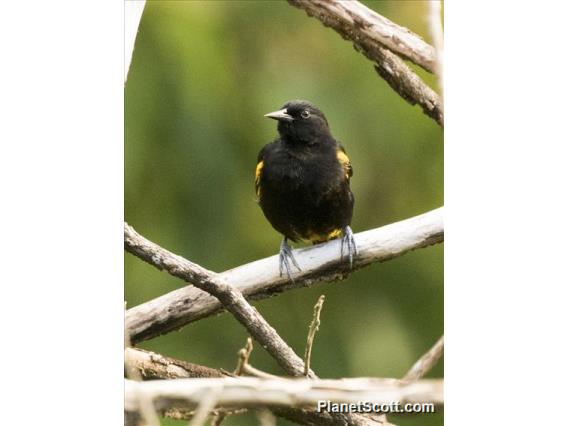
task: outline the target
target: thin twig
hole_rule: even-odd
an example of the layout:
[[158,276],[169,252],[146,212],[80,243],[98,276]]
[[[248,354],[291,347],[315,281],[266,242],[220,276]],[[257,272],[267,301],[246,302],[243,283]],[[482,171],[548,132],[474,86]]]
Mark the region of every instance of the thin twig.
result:
[[262,371],[255,368],[249,363],[251,353],[253,349],[252,339],[248,337],[246,342],[245,347],[239,350],[238,355],[237,365],[234,371],[234,375],[240,376],[246,374],[257,377],[266,378],[277,378],[279,377]]
[[[354,43],[354,48],[376,64],[375,68],[379,75],[404,99],[413,105],[418,104],[426,115],[434,119],[443,128],[444,119],[440,97],[414,73],[396,53],[400,54],[410,59],[421,50],[402,42],[404,38],[401,31],[381,34],[381,25],[377,24],[381,19],[390,22],[383,17],[372,11],[356,1],[324,0],[288,0],[289,4],[304,10],[308,15],[317,19],[325,26],[332,28],[343,38]],[[434,65],[435,57],[434,49],[422,41],[424,47],[429,53],[427,63],[419,63],[431,71]],[[418,36],[412,35],[413,40],[418,40]]]
[[437,363],[443,354],[444,348],[444,336],[442,335],[429,351],[424,354],[411,368],[405,375],[402,380],[409,381],[415,381],[420,379],[430,371]]
[[260,378],[271,379],[281,378],[278,376],[270,374],[258,369],[247,363],[243,368],[243,373],[247,374],[248,375]]
[[[250,356],[253,349],[252,339],[248,336],[245,346],[238,351],[237,358],[237,364],[233,374],[239,376],[243,374],[246,367],[247,367]],[[219,426],[223,421],[227,415],[227,414],[223,412],[216,415],[213,420],[212,423],[213,426]]]
[[244,348],[240,349],[238,353],[238,358],[237,365],[235,369],[234,374],[238,376],[242,375],[244,371],[243,371],[245,367],[248,363],[251,353],[253,349],[252,338],[248,337]]
[[321,295],[315,305],[314,308],[313,318],[310,324],[307,337],[307,340],[304,357],[304,375],[307,376],[310,369],[312,347],[316,332],[318,331],[320,324],[320,315],[325,299],[325,295]]
[[[303,270],[294,275],[294,281],[280,276],[278,266],[278,255],[253,262],[222,273],[217,276],[219,280],[242,292],[249,299],[264,299],[288,290],[308,287],[317,283],[328,283],[347,278],[351,272],[348,264],[340,259],[340,242],[336,240],[330,242],[306,248],[294,250],[294,254]],[[190,323],[220,312],[225,308],[216,298],[201,290],[190,285],[171,292],[127,310],[124,322],[134,344],[178,329]],[[359,269],[377,262],[387,261],[414,250],[442,242],[444,238],[443,209],[439,208],[425,214],[354,235],[359,252],[353,269]],[[191,282],[193,276],[184,270],[183,263],[179,264],[180,257],[169,253],[149,251],[147,255],[143,254],[145,247],[135,248],[140,244],[138,236],[131,227],[125,224],[125,246],[128,251],[139,253],[145,260],[159,268],[163,269],[161,256],[166,256],[165,260],[182,279]]]

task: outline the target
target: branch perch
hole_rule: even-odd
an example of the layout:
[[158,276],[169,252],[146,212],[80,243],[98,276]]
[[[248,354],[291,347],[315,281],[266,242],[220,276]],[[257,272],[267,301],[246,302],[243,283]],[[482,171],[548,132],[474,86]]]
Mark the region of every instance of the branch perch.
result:
[[433,71],[435,67],[436,55],[434,48],[426,43],[418,36],[406,29],[397,25],[356,1],[322,0],[287,0],[290,4],[305,11],[308,15],[317,19],[325,26],[334,29],[342,38],[353,42],[355,49],[377,64],[375,68],[381,77],[403,98],[413,105],[418,104],[426,114],[435,120],[443,128],[444,119],[441,100],[438,95],[413,72],[397,54],[409,59],[429,71]]
[[[388,379],[357,379],[321,380],[309,369],[311,348],[318,325],[323,296],[317,302],[308,336],[304,363],[246,299],[262,299],[283,291],[346,278],[351,272],[338,258],[339,241],[297,251],[302,270],[293,281],[277,276],[277,256],[271,257],[218,274],[170,252],[146,239],[125,223],[125,249],[150,264],[192,284],[129,310],[126,315],[126,332],[134,343],[177,329],[188,323],[227,309],[274,358],[287,373],[294,376],[306,375],[309,379],[287,379],[256,371],[259,377],[232,377],[230,373],[177,360],[134,348],[125,348],[126,371],[136,371],[136,377],[145,379],[174,378],[178,380],[141,382],[126,379],[126,414],[133,413],[147,405],[147,409],[171,410],[182,416],[193,416],[191,424],[201,424],[215,407],[226,410],[235,407],[268,408],[278,415],[305,424],[337,424],[366,425],[377,424],[371,418],[354,414],[334,414],[313,411],[316,401],[393,403],[422,402],[443,404],[443,380],[420,380],[436,364],[443,352],[443,337],[412,367],[402,380]],[[288,0],[290,4],[302,9],[339,33],[344,39],[351,40],[357,50],[376,63],[375,69],[399,95],[412,104],[419,104],[423,111],[443,127],[443,108],[439,96],[422,81],[397,54],[432,72],[436,71],[438,57],[435,50],[414,33],[392,22],[356,1],[320,0]],[[355,235],[359,251],[356,268],[391,259],[414,249],[429,246],[443,241],[442,208],[417,217]],[[256,372],[247,362],[253,345],[249,340],[243,354],[237,373]],[[273,423],[272,413],[266,411],[268,422]]]
[[[303,374],[304,368],[304,363],[260,314],[257,310],[250,305],[239,290],[219,278],[218,274],[208,270],[190,261],[168,251],[138,234],[132,227],[125,223],[125,249],[143,260],[161,270],[165,270],[172,275],[182,279],[218,299],[250,333],[272,356],[287,373],[293,376],[299,376]],[[316,377],[310,370],[309,377]],[[127,334],[131,331],[127,327]]]
[[[253,262],[222,273],[217,276],[218,281],[239,290],[249,299],[263,299],[287,290],[306,287],[321,282],[331,282],[347,278],[350,273],[347,264],[339,259],[340,243],[337,239],[327,243],[296,250],[294,254],[303,270],[294,276],[294,282],[279,276],[278,255]],[[224,309],[221,303],[214,297],[192,286],[186,286],[127,310],[126,315],[126,329],[133,343],[137,343],[180,328],[192,322],[220,312]],[[354,266],[356,269],[395,258],[415,249],[426,247],[443,241],[444,233],[442,214],[444,209],[440,208],[424,214],[355,235],[359,254]],[[165,269],[173,275],[189,281],[194,276],[191,272],[183,269],[184,262],[192,263],[162,249],[156,252],[157,246],[138,234],[125,223],[125,248],[160,269]]]

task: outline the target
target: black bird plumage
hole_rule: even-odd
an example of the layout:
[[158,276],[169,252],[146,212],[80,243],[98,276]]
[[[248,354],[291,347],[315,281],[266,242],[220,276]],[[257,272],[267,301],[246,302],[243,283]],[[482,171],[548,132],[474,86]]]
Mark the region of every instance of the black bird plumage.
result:
[[341,252],[343,258],[343,247],[346,243],[351,267],[357,250],[350,226],[353,210],[354,198],[350,188],[350,178],[354,173],[344,148],[331,134],[327,120],[322,111],[307,101],[296,100],[287,102],[280,110],[265,115],[278,121],[279,138],[262,148],[258,156],[255,178],[256,193],[263,213],[274,228],[284,236],[280,250],[280,274],[284,267],[290,278],[290,260],[299,269],[287,240],[296,241],[300,240],[309,241],[315,244],[343,236]]

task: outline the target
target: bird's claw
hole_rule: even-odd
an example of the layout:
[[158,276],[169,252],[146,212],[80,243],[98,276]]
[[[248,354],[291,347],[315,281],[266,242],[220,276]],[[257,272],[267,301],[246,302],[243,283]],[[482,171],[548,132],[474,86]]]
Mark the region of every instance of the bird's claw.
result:
[[347,247],[348,256],[349,258],[350,268],[353,269],[354,257],[358,256],[357,255],[357,248],[353,233],[350,227],[348,226],[343,229],[343,236],[341,242],[341,260],[343,260],[344,254],[344,246],[346,243]]
[[292,249],[288,243],[286,238],[284,238],[281,244],[279,254],[279,258],[280,278],[283,274],[283,269],[285,268],[288,279],[293,280],[291,276],[291,269],[290,260],[294,266],[300,271],[302,271],[298,264],[293,254]]

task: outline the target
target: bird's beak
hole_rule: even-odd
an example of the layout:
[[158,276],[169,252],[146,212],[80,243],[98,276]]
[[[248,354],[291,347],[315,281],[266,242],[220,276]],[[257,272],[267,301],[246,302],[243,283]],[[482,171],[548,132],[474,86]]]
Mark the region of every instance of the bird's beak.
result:
[[292,116],[288,114],[286,109],[280,109],[282,110],[275,111],[264,115],[265,117],[274,119],[280,121],[289,122],[293,121],[293,117]]

